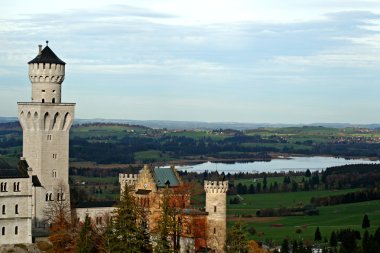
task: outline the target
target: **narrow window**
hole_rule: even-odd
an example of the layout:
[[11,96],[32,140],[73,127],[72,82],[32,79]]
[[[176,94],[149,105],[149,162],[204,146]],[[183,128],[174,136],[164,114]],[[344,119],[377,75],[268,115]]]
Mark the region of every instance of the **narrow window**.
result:
[[52,135],[48,134],[50,135],[47,135],[47,140],[52,140]]
[[53,159],[57,159],[57,154],[53,154]]
[[19,190],[20,192],[20,182],[17,182],[16,187],[18,192]]
[[18,226],[15,226],[15,235],[18,235]]
[[5,235],[5,227],[2,227],[2,235]]
[[215,235],[216,233],[216,229],[215,227],[213,232],[214,232]]
[[15,207],[15,214],[18,214],[19,213],[18,208],[18,204],[16,204]]
[[52,201],[53,201],[52,193],[50,193],[49,196],[49,200]]
[[42,103],[45,103],[45,99],[42,99]]
[[2,214],[5,215],[6,213],[5,205],[3,205],[2,208]]
[[64,200],[64,193],[61,193],[61,200]]
[[42,92],[45,92],[45,90],[42,90]]
[[55,103],[55,98],[52,98],[52,103]]
[[7,190],[7,183],[5,181],[4,186],[4,192],[8,191]]
[[48,193],[46,193],[46,199],[44,200],[48,201],[49,200]]
[[216,212],[217,211],[217,207],[215,205],[214,207],[214,212]]
[[57,193],[57,199],[59,202],[60,198],[60,193]]
[[17,190],[16,183],[15,181],[13,187],[14,185],[14,192],[18,191]]
[[1,183],[0,186],[0,191],[3,192],[3,183]]

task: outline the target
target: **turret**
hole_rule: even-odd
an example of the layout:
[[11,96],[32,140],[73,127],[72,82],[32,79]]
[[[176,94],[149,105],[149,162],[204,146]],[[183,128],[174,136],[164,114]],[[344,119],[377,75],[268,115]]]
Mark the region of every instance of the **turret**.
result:
[[38,54],[34,59],[28,62],[29,68],[29,78],[32,83],[32,102],[49,103],[61,103],[61,85],[64,79],[65,75],[65,63],[55,55],[55,53],[49,48],[47,40],[46,45],[42,50],[42,45],[39,45],[39,49]]
[[204,180],[204,187],[206,194],[206,212],[208,212],[207,222],[208,232],[207,238],[208,246],[209,247],[215,250],[216,253],[224,252],[224,247],[226,240],[226,195],[228,188],[228,181],[210,181]]

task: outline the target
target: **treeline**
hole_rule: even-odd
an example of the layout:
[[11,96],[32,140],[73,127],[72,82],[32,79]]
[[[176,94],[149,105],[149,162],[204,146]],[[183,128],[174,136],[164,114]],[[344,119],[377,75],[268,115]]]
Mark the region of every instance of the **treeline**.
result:
[[261,209],[256,212],[256,216],[259,217],[270,217],[291,216],[302,216],[306,215],[310,216],[319,215],[319,210],[313,205],[304,205],[306,206],[289,208],[284,207],[278,208],[271,208]]
[[317,206],[322,206],[335,205],[353,203],[362,202],[380,199],[380,191],[376,188],[372,189],[366,190],[337,195],[333,195],[324,197],[312,197],[310,201],[310,203],[311,203]]

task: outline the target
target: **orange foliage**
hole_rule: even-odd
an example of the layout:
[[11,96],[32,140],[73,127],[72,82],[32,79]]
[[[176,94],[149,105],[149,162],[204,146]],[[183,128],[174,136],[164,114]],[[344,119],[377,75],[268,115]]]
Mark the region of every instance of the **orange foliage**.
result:
[[251,253],[268,253],[268,251],[262,248],[256,241],[252,240],[251,239],[248,243],[248,252]]

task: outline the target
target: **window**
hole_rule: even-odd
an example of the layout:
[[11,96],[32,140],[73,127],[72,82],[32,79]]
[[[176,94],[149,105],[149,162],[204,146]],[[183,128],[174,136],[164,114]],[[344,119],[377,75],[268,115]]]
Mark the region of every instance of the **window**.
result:
[[45,92],[45,90],[42,90],[42,92]]
[[3,188],[3,183],[1,183],[0,186],[0,191],[3,192],[4,191]]
[[51,192],[49,195],[49,200],[52,201],[53,201],[53,197],[51,196],[53,196]]
[[52,98],[52,103],[55,103],[55,98]]
[[47,140],[52,140],[52,135],[48,134],[50,135],[47,135]]
[[42,103],[45,103],[45,99],[42,99]]
[[15,207],[15,214],[18,214],[19,213],[18,208],[18,204],[16,204]]
[[18,226],[15,226],[15,235],[18,235]]
[[2,227],[2,235],[5,235],[5,227]]
[[4,184],[3,187],[3,191],[6,192],[7,190],[7,183],[5,182],[6,183],[2,183]]
[[14,192],[19,192],[20,191],[19,188],[19,184],[21,183],[17,182],[14,182],[14,186],[13,184],[14,188]]
[[216,234],[216,228],[214,228],[213,233]]
[[55,178],[57,177],[57,172],[58,171],[54,170],[52,172],[52,177]]
[[214,212],[216,212],[217,211],[217,207],[215,205],[214,207]]
[[57,159],[57,154],[53,154],[53,159]]
[[46,193],[46,195],[45,200],[48,201],[49,199],[48,193]]
[[4,204],[2,207],[2,214],[5,215],[6,213],[6,208]]

